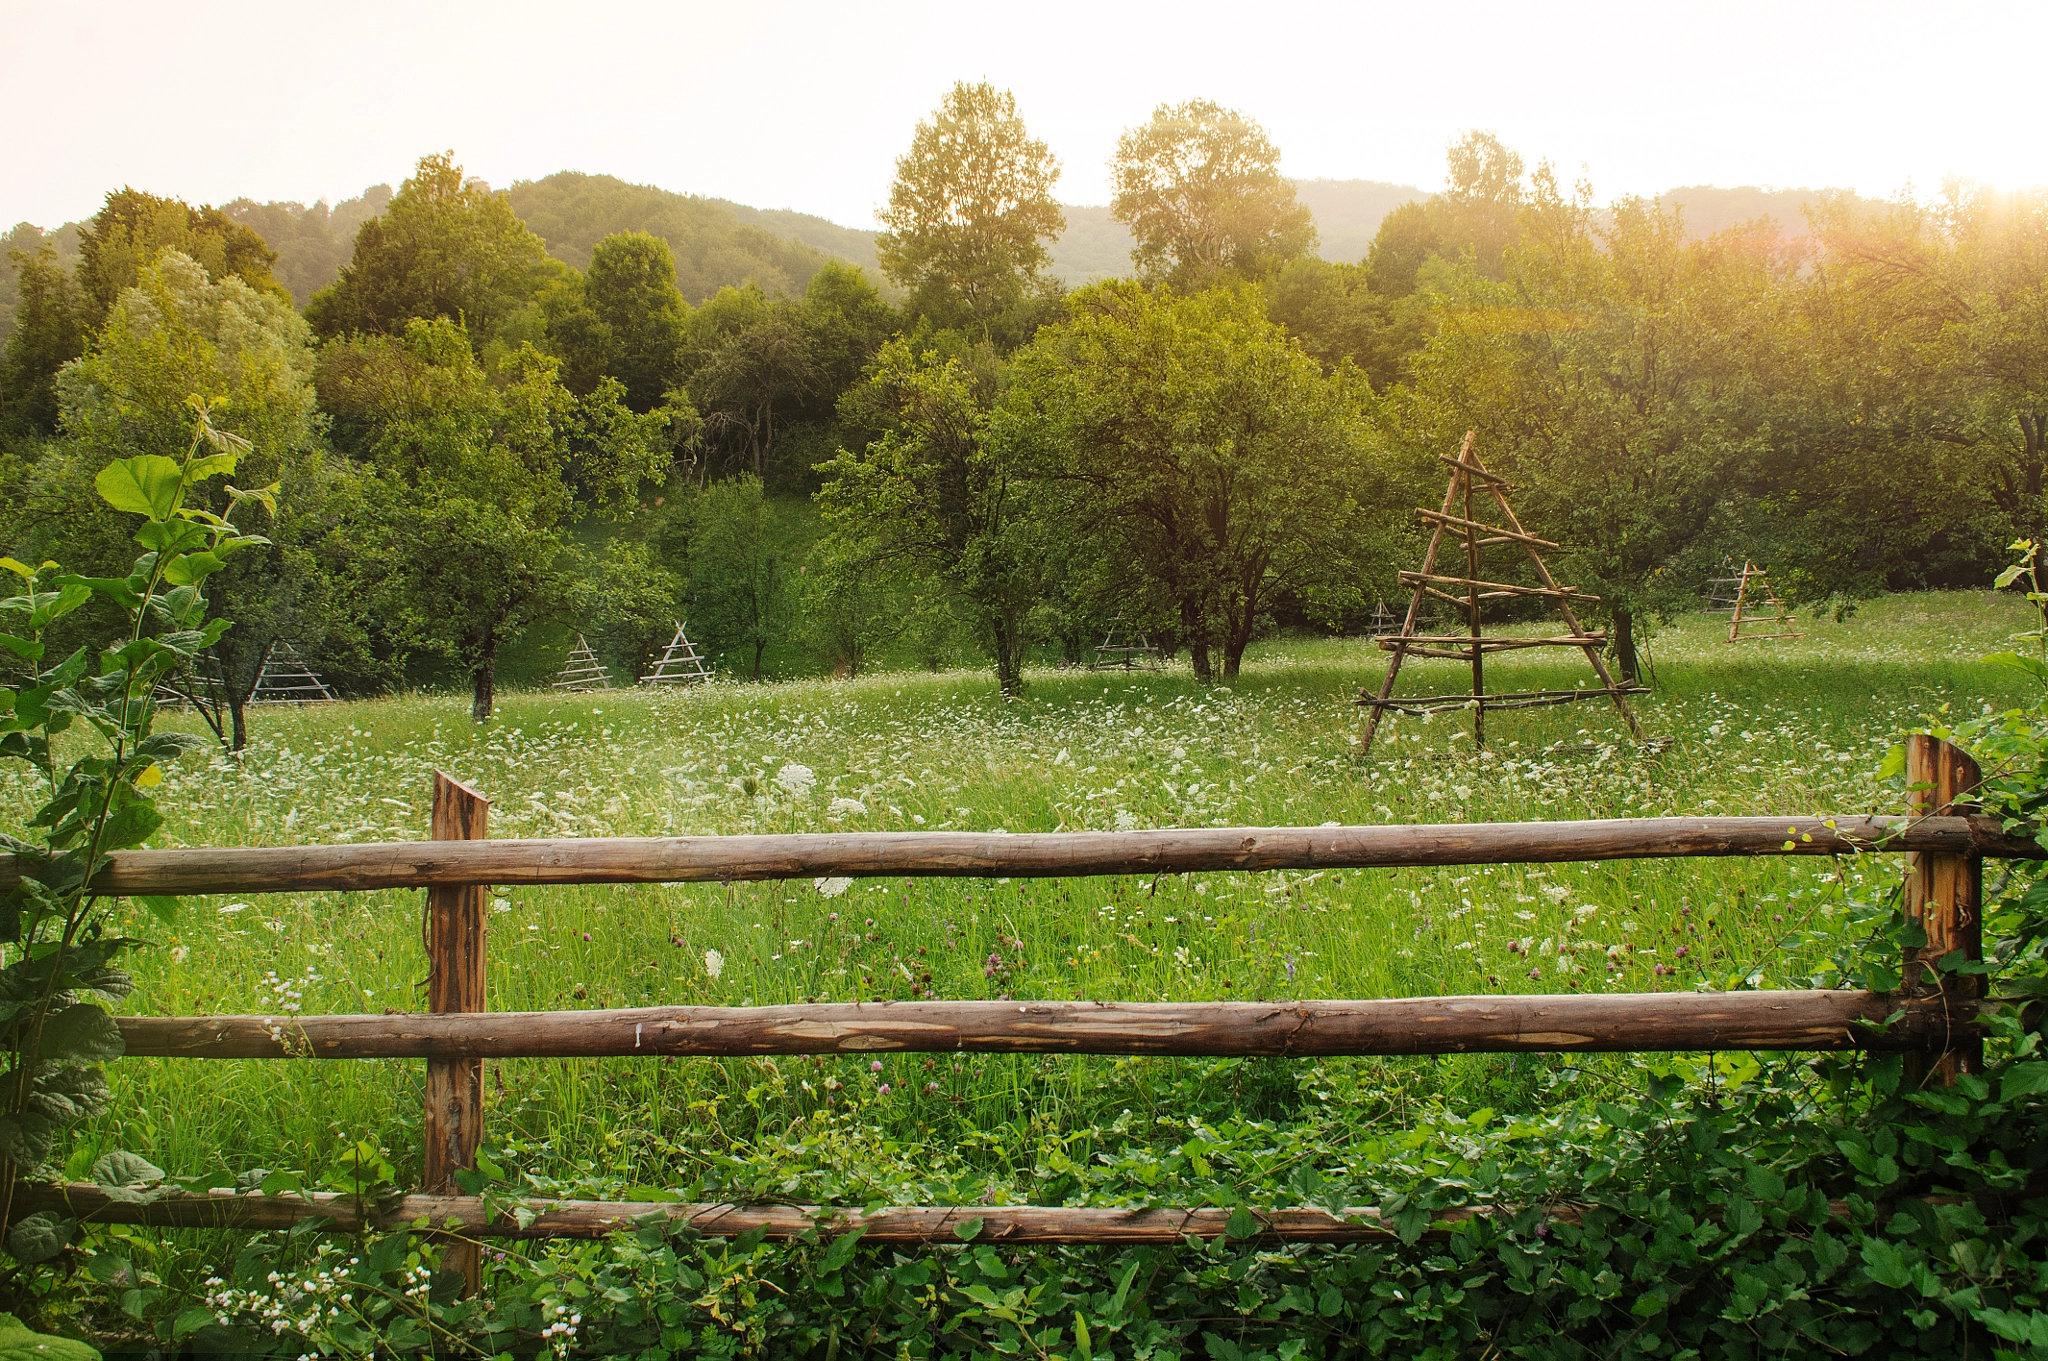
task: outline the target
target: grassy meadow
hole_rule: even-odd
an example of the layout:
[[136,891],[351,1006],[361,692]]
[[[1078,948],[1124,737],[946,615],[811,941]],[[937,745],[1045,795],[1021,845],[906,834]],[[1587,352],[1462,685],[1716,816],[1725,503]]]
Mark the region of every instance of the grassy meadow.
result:
[[[1959,713],[2020,698],[2021,678],[1977,659],[2023,623],[2024,603],[1977,592],[1887,597],[1796,640],[1726,646],[1717,620],[1688,617],[1653,639],[1657,692],[1640,703],[1653,748],[1635,746],[1610,705],[1589,703],[1489,717],[1489,749],[1475,754],[1461,716],[1396,721],[1369,762],[1355,757],[1357,687],[1379,677],[1383,655],[1357,640],[1276,641],[1256,648],[1237,682],[1204,690],[1187,673],[1035,672],[1022,702],[1004,703],[983,673],[917,673],[677,692],[507,696],[496,722],[473,728],[461,696],[418,696],[257,713],[252,746],[239,760],[188,758],[159,789],[164,845],[240,845],[417,839],[427,835],[429,772],[444,769],[489,795],[494,836],[579,836],[906,829],[1039,830],[1863,811],[1896,803],[1871,773],[1900,732],[1946,704]],[[1719,861],[1052,881],[883,881],[500,890],[492,898],[489,997],[497,1010],[901,998],[1251,999],[1803,984],[1821,970],[1845,890],[1898,873],[1894,858],[1869,861]],[[1433,1112],[1518,1108],[1631,1080],[1634,1058],[1494,1056],[1318,1062],[911,1055],[821,1059],[522,1061],[489,1066],[487,1128],[501,1161],[539,1190],[836,1200],[1142,1202],[1189,1166],[1190,1129],[1283,1129],[1305,1121],[1358,1138],[1395,1135]],[[176,1176],[226,1184],[251,1167],[302,1170],[316,1183],[361,1138],[388,1148],[403,1180],[416,1176],[420,1063],[135,1060],[112,1065],[117,1099],[73,1159],[78,1174],[107,1146],[137,1150]],[[419,892],[189,899],[173,928],[137,914],[137,1014],[405,1011],[424,1006]],[[1581,665],[1519,653],[1489,661],[1489,683],[1502,689],[1575,683]],[[1439,661],[1405,670],[1403,692],[1457,688],[1464,670]],[[13,771],[0,784],[0,823],[20,817],[34,794]]]

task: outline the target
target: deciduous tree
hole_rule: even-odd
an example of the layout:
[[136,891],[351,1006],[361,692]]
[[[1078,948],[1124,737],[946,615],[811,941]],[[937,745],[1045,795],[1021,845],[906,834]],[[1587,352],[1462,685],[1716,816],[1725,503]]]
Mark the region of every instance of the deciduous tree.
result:
[[869,383],[846,399],[860,410],[855,422],[882,432],[860,450],[844,450],[823,469],[828,479],[818,495],[831,534],[848,551],[869,551],[902,582],[937,581],[994,660],[999,685],[1006,696],[1021,693],[1027,618],[1044,593],[1047,566],[1040,525],[1030,513],[1028,472],[1014,460],[1015,445],[997,446],[988,439],[988,415],[1000,385],[1000,366],[989,346],[925,347],[899,336],[878,354]]
[[1142,279],[1165,281],[1186,292],[1208,286],[1227,278],[1260,279],[1314,248],[1317,236],[1312,217],[1279,169],[1279,151],[1258,122],[1204,98],[1159,106],[1146,124],[1123,132],[1113,164],[1113,216],[1130,228],[1137,242],[1131,255]]
[[1183,296],[1116,282],[1087,289],[1070,299],[1070,320],[1043,330],[1016,358],[1012,385],[994,420],[989,443],[1002,452],[1001,466],[1031,469],[1040,483],[1061,489],[1036,498],[1041,516],[1065,538],[1098,542],[1145,585],[1174,603],[1199,676],[1208,680],[1218,648],[1223,676],[1234,677],[1262,615],[1283,595],[1328,613],[1352,603],[1370,565],[1361,558],[1382,541],[1361,509],[1384,496],[1367,450],[1363,420],[1364,388],[1351,370],[1329,376],[1264,315],[1260,297],[1249,287]]
[[552,272],[544,244],[514,213],[507,198],[479,180],[466,178],[450,152],[424,156],[383,214],[364,223],[357,232],[351,258],[336,281],[313,296],[305,312],[317,335],[326,338],[356,334],[401,335],[415,318],[457,320],[480,350],[519,312],[529,305]]
[[1051,192],[1059,174],[1059,164],[1045,144],[1029,136],[1012,93],[965,81],[956,83],[930,118],[919,123],[909,150],[899,159],[887,206],[878,214],[885,231],[878,239],[878,255],[885,274],[910,294],[910,311],[940,326],[970,329],[979,339],[1003,341],[1015,330],[1016,315],[1039,284],[1039,272],[1050,259],[1043,241],[1059,236],[1066,220]]
[[473,356],[469,339],[455,322],[414,320],[400,337],[367,337],[330,346],[321,361],[320,392],[328,407],[349,413],[379,474],[380,511],[388,533],[386,606],[408,641],[454,660],[472,680],[472,717],[481,723],[493,713],[498,652],[523,627],[561,612],[573,589],[569,528],[586,514],[618,512],[630,506],[640,485],[666,471],[667,457],[663,414],[638,415],[625,408],[619,383],[607,378],[590,397],[579,398],[560,383],[558,361],[527,344],[505,358],[494,383]]

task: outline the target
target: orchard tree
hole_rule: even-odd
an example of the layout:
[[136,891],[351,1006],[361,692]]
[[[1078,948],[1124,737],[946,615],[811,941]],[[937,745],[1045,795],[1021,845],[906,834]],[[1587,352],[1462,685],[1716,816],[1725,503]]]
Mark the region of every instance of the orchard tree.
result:
[[1260,279],[1314,248],[1317,233],[1309,209],[1296,201],[1294,187],[1279,171],[1279,151],[1258,122],[1203,98],[1175,105],[1161,104],[1146,124],[1123,132],[1113,164],[1113,217],[1130,227],[1136,243],[1131,255],[1142,279],[1166,282],[1183,291],[1195,291],[1228,278]]
[[485,722],[494,710],[496,660],[505,641],[527,626],[561,614],[573,591],[573,554],[567,532],[586,515],[628,512],[642,483],[664,474],[667,460],[663,415],[631,413],[616,380],[606,379],[590,397],[579,398],[560,382],[558,361],[526,344],[503,360],[494,382],[474,357],[468,335],[452,320],[414,320],[400,337],[367,337],[330,346],[321,359],[320,388],[326,406],[349,417],[362,449],[381,474],[374,484],[386,533],[386,607],[406,641],[457,662],[472,681],[472,718]]
[[1062,233],[1066,220],[1052,193],[1060,165],[1045,144],[1029,136],[1012,93],[962,81],[954,85],[932,116],[918,124],[910,149],[899,159],[887,206],[877,215],[885,229],[876,242],[884,274],[908,292],[910,311],[938,326],[965,329],[981,340],[1002,340],[1012,333],[1050,258],[1043,242]]
[[[858,421],[881,432],[859,451],[844,450],[822,469],[828,479],[818,495],[835,549],[884,567],[899,583],[935,582],[993,658],[1000,688],[1006,696],[1021,694],[1027,618],[1045,593],[1047,564],[1042,528],[1032,517],[1028,471],[988,438],[988,416],[999,389],[1000,369],[989,346],[923,347],[902,336],[882,347],[866,385],[846,398]],[[924,612],[935,620],[950,613],[935,606]]]
[[1248,287],[1183,296],[1121,281],[1095,286],[1069,299],[1069,320],[1046,328],[1015,359],[1012,384],[988,434],[1001,466],[1028,468],[1047,487],[1034,501],[1045,524],[1066,540],[1101,543],[1138,578],[1134,595],[1155,594],[1173,603],[1199,679],[1211,679],[1219,649],[1223,676],[1235,677],[1262,614],[1284,597],[1328,618],[1352,606],[1386,536],[1374,529],[1387,493],[1367,451],[1362,411],[1368,395],[1352,370],[1329,376],[1264,315],[1260,297]]
[[[208,584],[209,617],[236,620],[214,646],[228,722],[224,738],[237,751],[247,742],[245,711],[267,652],[275,642],[288,639],[311,655],[351,652],[360,641],[359,601],[348,589],[348,557],[337,529],[355,500],[354,478],[321,448],[312,377],[314,359],[305,322],[276,293],[254,290],[232,273],[217,282],[196,261],[168,249],[118,297],[87,353],[60,373],[61,437],[38,464],[30,495],[31,536],[41,554],[65,556],[99,570],[114,570],[128,550],[120,517],[101,505],[93,486],[99,472],[117,460],[142,454],[176,458],[190,443],[192,396],[208,404],[212,426],[245,444],[237,479],[281,496],[264,530],[269,543],[240,552]],[[205,492],[215,513],[224,513],[233,488]]]
[[786,639],[794,629],[797,602],[794,575],[761,480],[750,473],[713,483],[700,495],[694,507],[689,581],[691,622],[700,628],[699,639],[716,651],[749,654],[750,679],[760,681],[766,648]]
[[1566,545],[1551,563],[1562,579],[1600,596],[1621,678],[1639,676],[1638,639],[1650,617],[1692,604],[1693,582],[1670,570],[1703,534],[1722,499],[1741,494],[1768,451],[1773,420],[1793,405],[1784,379],[1800,369],[1796,355],[1757,345],[1785,298],[1786,267],[1750,233],[1730,233],[1703,241],[1688,238],[1678,214],[1643,199],[1623,199],[1598,216],[1584,187],[1568,196],[1546,167],[1539,169],[1520,244],[1505,257],[1508,281],[1491,283],[1469,259],[1447,299],[1440,330],[1416,362],[1417,380],[1402,409],[1408,429],[1422,435],[1419,456],[1456,449],[1461,430],[1475,427],[1486,463],[1520,483],[1515,509],[1532,532]]
[[1890,390],[1871,413],[1895,428],[1915,425],[1940,441],[1977,452],[1994,497],[2021,533],[2039,535],[2048,508],[2048,254],[2048,191],[1999,192],[1957,182],[1933,206],[1907,202],[1875,215],[1841,199],[1825,202],[1814,216],[1819,238],[1817,302],[1831,330],[1870,366],[1858,381],[1874,398],[1880,385]]
[[450,152],[424,156],[383,213],[359,227],[351,258],[334,283],[314,294],[305,310],[316,334],[325,339],[356,334],[402,336],[412,320],[438,318],[458,322],[481,352],[514,315],[532,303],[546,279],[565,268],[549,260],[544,243],[515,214],[506,195],[465,176]]

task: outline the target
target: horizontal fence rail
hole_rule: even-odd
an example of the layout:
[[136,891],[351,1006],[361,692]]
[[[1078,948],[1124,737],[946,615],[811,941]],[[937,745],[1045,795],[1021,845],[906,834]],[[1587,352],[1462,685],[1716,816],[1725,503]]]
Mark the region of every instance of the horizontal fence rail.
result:
[[[56,1211],[84,1221],[192,1228],[279,1229],[317,1219],[336,1232],[400,1229],[424,1220],[442,1230],[501,1238],[597,1238],[647,1222],[685,1222],[706,1235],[728,1237],[758,1229],[771,1238],[794,1238],[815,1230],[832,1236],[859,1228],[866,1242],[901,1244],[962,1241],[962,1230],[980,1221],[970,1240],[1015,1243],[1175,1243],[1189,1236],[1208,1239],[1225,1236],[1233,1210],[1226,1208],[1120,1208],[1016,1206],[890,1207],[869,1211],[822,1206],[696,1202],[631,1202],[505,1198],[488,1207],[481,1197],[418,1194],[369,1203],[342,1193],[285,1194],[171,1193],[141,1205],[115,1199],[93,1184],[22,1188],[24,1209]],[[1292,1241],[1343,1243],[1398,1240],[1395,1231],[1381,1226],[1378,1208],[1357,1206],[1340,1215],[1309,1207],[1256,1212],[1261,1236]],[[1449,1208],[1436,1217],[1439,1224],[1460,1222],[1476,1212]],[[523,1227],[505,1211],[514,1202],[536,1213]],[[1550,1219],[1576,1219],[1570,1209],[1560,1209]],[[1423,1236],[1441,1240],[1448,1231],[1439,1227]]]
[[586,1011],[307,1016],[142,1017],[118,1019],[129,1056],[200,1058],[533,1058],[979,1052],[1291,1057],[1512,1052],[1636,1052],[1713,1050],[1925,1050],[1977,1035],[1973,1008],[1942,997],[1907,999],[1843,989],[1719,993],[1481,996],[1344,1001],[1153,1003],[1030,1001],[905,1001],[741,1007],[688,1006]]
[[[1234,1208],[975,1206],[894,1206],[869,1210],[811,1205],[707,1202],[626,1202],[536,1198],[501,1198],[488,1205],[481,1197],[415,1194],[369,1203],[348,1194],[168,1193],[145,1205],[119,1200],[94,1184],[22,1188],[25,1211],[50,1210],[84,1221],[192,1228],[275,1230],[318,1219],[335,1232],[390,1231],[426,1221],[456,1234],[512,1239],[599,1238],[646,1223],[684,1224],[710,1237],[731,1237],[757,1229],[773,1240],[861,1231],[863,1242],[902,1245],[963,1242],[1160,1244],[1228,1236]],[[1358,1206],[1336,1212],[1311,1207],[1252,1210],[1256,1239],[1336,1244],[1401,1241],[1376,1207]],[[1445,1207],[1420,1236],[1423,1241],[1443,1241],[1469,1218],[1514,1215],[1519,1206]],[[1975,1203],[1980,1213],[2000,1222],[2008,1211],[1997,1197],[1916,1196],[1931,1207]],[[1578,1223],[1579,1207],[1553,1203],[1542,1210],[1546,1223]],[[1839,1219],[1870,1211],[1867,1204],[1830,1200],[1829,1216]],[[513,1203],[534,1214],[524,1226],[506,1211]],[[2033,1183],[2010,1196],[2016,1201],[2043,1189]]]
[[[2048,859],[2040,844],[2005,833],[1998,819],[1980,816],[1842,817],[1683,817],[1545,822],[1012,834],[935,832],[433,841],[278,847],[118,851],[93,886],[107,894],[196,894],[374,890],[483,884],[525,886],[613,883],[737,882],[837,876],[1046,877],[1578,862],[1687,857],[1738,857],[1901,852]],[[0,856],[0,892],[13,887],[21,874],[14,856]]]

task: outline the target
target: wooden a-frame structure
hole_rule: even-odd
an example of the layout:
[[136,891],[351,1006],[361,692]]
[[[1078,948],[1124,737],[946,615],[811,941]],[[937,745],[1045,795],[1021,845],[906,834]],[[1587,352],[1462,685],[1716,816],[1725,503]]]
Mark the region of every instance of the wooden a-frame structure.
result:
[[647,686],[701,684],[711,682],[712,675],[702,656],[688,638],[684,623],[678,620],[674,637],[654,664],[650,673],[640,678],[640,684]]
[[1093,649],[1093,660],[1086,665],[1089,671],[1111,670],[1160,669],[1160,655],[1158,647],[1150,643],[1148,636],[1142,632],[1127,629],[1120,614],[1107,628],[1103,642]]
[[552,689],[568,693],[580,693],[611,689],[609,670],[603,666],[583,635],[578,633],[575,648],[569,653],[564,665],[553,682]]
[[274,640],[266,653],[248,702],[250,706],[285,703],[300,704],[338,701],[340,697],[309,666],[291,641],[281,638]]
[[[1641,741],[1642,729],[1625,698],[1648,691],[1640,686],[1617,684],[1601,658],[1607,636],[1584,628],[1573,609],[1573,602],[1597,603],[1598,597],[1556,584],[1540,553],[1560,546],[1526,532],[1507,501],[1508,480],[1487,470],[1473,449],[1476,432],[1467,431],[1458,457],[1437,456],[1453,469],[1441,510],[1416,509],[1416,514],[1435,526],[1420,571],[1399,573],[1400,584],[1415,588],[1400,632],[1377,638],[1378,647],[1392,654],[1385,677],[1376,694],[1363,690],[1357,704],[1372,708],[1360,744],[1361,756],[1370,750],[1382,717],[1390,709],[1419,717],[1437,709],[1472,708],[1475,745],[1483,745],[1485,711],[1554,705],[1601,695],[1611,696],[1634,737]],[[1600,681],[1600,687],[1487,694],[1484,684],[1484,659],[1487,653],[1547,646],[1580,647]],[[1569,633],[1543,637],[1483,636],[1482,601],[1539,596],[1553,601]],[[1394,699],[1393,690],[1403,661],[1410,655],[1470,661],[1472,681],[1470,693]],[[1480,578],[1480,549],[1503,544],[1518,545],[1527,555],[1540,586],[1517,586]],[[1466,615],[1467,633],[1424,636],[1415,632],[1426,596],[1446,601]],[[1439,554],[1450,533],[1462,538],[1465,548],[1464,575],[1439,571]],[[1478,520],[1475,502],[1482,490],[1496,501],[1505,528]],[[1439,587],[1461,587],[1457,594]]]
[[[1795,621],[1769,584],[1765,571],[1745,558],[1732,607],[1731,627],[1726,642],[1731,643],[1754,640],[1802,638],[1803,634],[1790,628]],[[1753,605],[1752,592],[1761,594],[1765,608],[1747,617],[1744,610]],[[1757,626],[1778,628],[1778,632],[1763,633],[1742,631],[1745,623]]]

